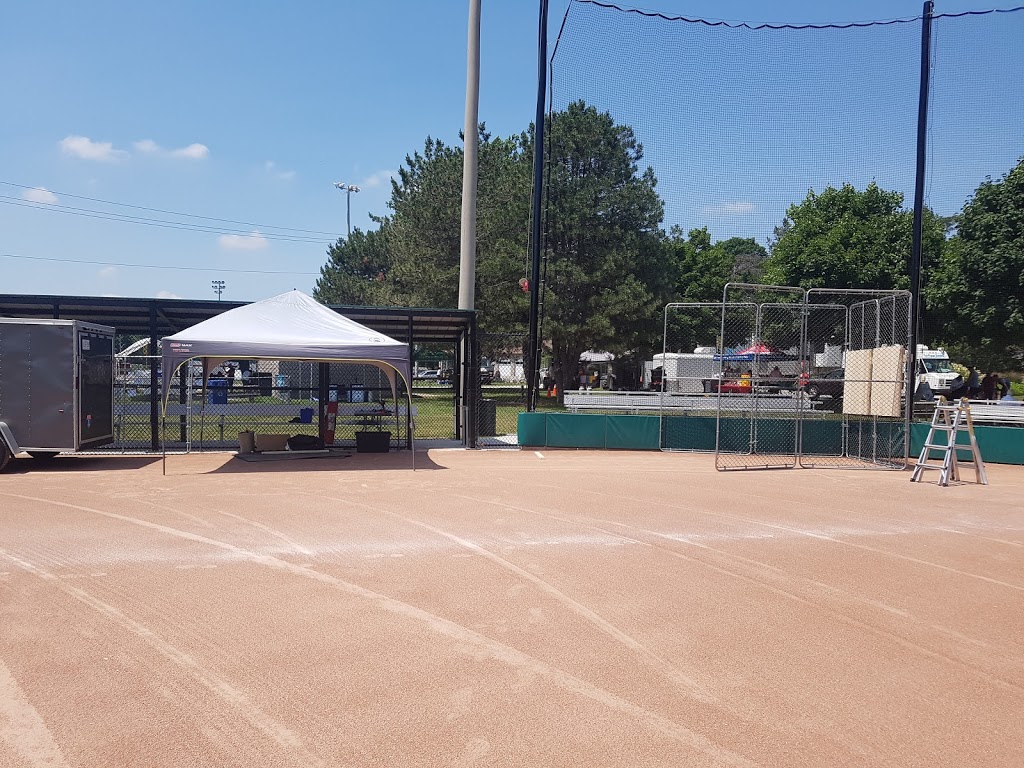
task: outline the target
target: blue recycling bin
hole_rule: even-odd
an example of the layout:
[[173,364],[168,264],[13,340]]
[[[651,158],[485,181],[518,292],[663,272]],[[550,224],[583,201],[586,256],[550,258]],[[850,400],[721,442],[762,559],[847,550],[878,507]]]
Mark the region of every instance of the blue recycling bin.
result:
[[289,388],[289,376],[278,374],[276,377],[276,396],[283,400],[291,400],[291,391]]
[[300,408],[300,423],[305,424],[311,424],[313,420],[314,409],[311,406],[306,408]]
[[225,379],[209,379],[208,384],[209,389],[208,396],[208,404],[227,404],[228,400],[228,381]]

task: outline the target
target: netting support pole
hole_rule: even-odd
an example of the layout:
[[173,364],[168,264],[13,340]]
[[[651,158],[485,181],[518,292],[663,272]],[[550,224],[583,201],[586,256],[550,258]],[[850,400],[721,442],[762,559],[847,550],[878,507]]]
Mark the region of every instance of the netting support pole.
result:
[[912,251],[910,265],[911,317],[909,340],[910,376],[907,388],[908,402],[916,395],[918,333],[920,324],[922,275],[922,242],[926,155],[927,151],[927,130],[931,51],[931,36],[934,7],[932,0],[926,0],[923,5],[922,22],[921,55],[915,191],[913,219]]
[[158,318],[156,302],[149,302],[149,327],[150,341],[149,345],[150,379],[150,449],[155,452],[160,446],[163,440],[162,434],[160,430],[160,413],[158,404],[161,399],[161,382],[159,374],[160,359],[158,351]]
[[538,62],[537,95],[534,134],[534,174],[531,213],[532,221],[531,248],[530,303],[528,351],[526,367],[527,391],[527,411],[536,411],[540,357],[539,318],[541,255],[541,214],[544,164],[543,159],[547,73],[547,46],[548,0],[540,0],[538,39]]

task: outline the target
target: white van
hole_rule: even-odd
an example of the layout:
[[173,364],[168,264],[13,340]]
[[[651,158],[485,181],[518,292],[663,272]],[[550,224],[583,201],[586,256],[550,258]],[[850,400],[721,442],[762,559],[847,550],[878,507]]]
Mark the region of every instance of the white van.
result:
[[962,377],[953,369],[948,355],[944,349],[930,349],[924,345],[917,345],[917,383],[927,382],[932,391],[937,395],[949,395],[951,391],[961,387],[964,383]]

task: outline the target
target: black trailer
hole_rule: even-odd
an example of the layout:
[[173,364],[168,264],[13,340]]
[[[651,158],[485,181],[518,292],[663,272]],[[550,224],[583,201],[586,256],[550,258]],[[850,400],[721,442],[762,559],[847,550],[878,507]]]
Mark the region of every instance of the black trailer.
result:
[[50,459],[59,453],[99,447],[113,442],[114,328],[75,320],[56,320],[0,318],[0,471],[17,453],[26,452],[36,459]]

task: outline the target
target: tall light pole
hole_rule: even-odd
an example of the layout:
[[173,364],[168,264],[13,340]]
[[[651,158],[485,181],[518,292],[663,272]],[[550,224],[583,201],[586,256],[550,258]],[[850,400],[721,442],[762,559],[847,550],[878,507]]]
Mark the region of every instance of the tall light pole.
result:
[[333,185],[338,189],[346,193],[347,203],[347,235],[349,239],[351,235],[351,193],[358,193],[360,190],[359,186],[347,184],[343,182],[337,182]]
[[211,283],[212,288],[217,295],[219,301],[221,300],[221,296],[224,291],[227,283],[223,280],[213,280]]
[[478,151],[479,128],[478,124],[479,96],[481,0],[469,0],[469,13],[467,53],[467,78],[464,125],[464,160],[461,217],[460,261],[458,309],[475,309],[476,238]]

